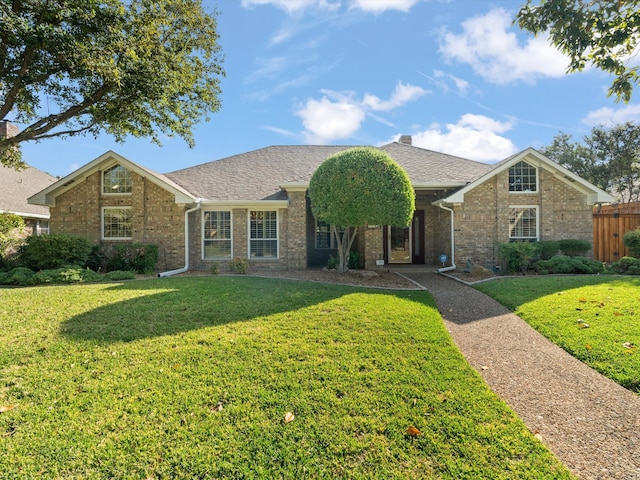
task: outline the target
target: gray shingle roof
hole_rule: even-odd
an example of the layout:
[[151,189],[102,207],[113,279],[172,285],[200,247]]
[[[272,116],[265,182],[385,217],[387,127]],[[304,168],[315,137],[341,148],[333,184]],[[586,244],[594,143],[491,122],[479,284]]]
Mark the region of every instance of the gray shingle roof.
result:
[[49,208],[43,206],[28,204],[26,199],[54,183],[58,179],[33,167],[29,167],[20,171],[2,166],[0,166],[0,211],[15,213],[24,216],[49,217]]
[[[229,157],[166,174],[168,178],[196,196],[205,199],[216,201],[255,200],[278,200],[286,198],[279,186],[287,183],[308,184],[313,174],[320,164],[329,156],[354,146],[319,146],[301,145],[299,146],[272,146]],[[380,147],[405,169],[414,185],[434,184],[456,186],[467,183],[491,169],[490,165],[428,150],[405,144],[395,142]]]

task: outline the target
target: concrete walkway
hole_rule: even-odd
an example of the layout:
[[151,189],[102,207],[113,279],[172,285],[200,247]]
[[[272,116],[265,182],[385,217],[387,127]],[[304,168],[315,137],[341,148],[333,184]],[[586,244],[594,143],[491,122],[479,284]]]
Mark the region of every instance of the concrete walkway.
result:
[[402,275],[425,287],[435,298],[446,325],[459,349],[495,393],[501,397],[518,415],[533,433],[538,435],[551,451],[580,479],[611,479],[640,480],[640,397],[621,387],[571,356],[544,338],[518,317],[487,296],[459,282],[433,272],[403,271]]

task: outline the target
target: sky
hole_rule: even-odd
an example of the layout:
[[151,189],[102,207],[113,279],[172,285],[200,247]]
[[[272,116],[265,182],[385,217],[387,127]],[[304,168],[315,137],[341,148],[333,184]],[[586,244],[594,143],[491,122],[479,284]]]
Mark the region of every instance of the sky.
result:
[[164,173],[273,145],[381,145],[398,140],[400,135],[411,135],[415,146],[491,164],[529,147],[540,149],[550,144],[561,131],[580,141],[595,125],[608,127],[628,121],[640,122],[640,88],[627,105],[607,96],[612,76],[592,68],[566,75],[567,59],[548,43],[544,36],[534,37],[511,23],[523,0],[203,0],[206,11],[216,11],[226,76],[221,79],[221,109],[194,129],[195,147],[190,149],[183,139],[165,137],[160,148],[147,139],[130,138],[119,144],[107,136],[84,136],[22,144],[24,161],[55,176],[65,176],[109,150],[154,171]]

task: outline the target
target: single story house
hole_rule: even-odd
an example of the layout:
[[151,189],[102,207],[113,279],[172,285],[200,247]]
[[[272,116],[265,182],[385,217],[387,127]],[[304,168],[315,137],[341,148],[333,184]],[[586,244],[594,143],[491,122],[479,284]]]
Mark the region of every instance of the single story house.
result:
[[[221,265],[236,257],[249,258],[251,268],[300,269],[325,266],[330,255],[336,255],[328,225],[313,217],[307,192],[309,181],[317,167],[329,156],[352,147],[300,145],[296,146],[271,146],[161,175],[113,152],[109,151],[30,198],[29,203],[50,207],[50,230],[83,236],[95,243],[126,242],[158,244],[160,251],[159,270],[166,274],[192,270],[207,270],[214,261]],[[487,266],[495,266],[497,246],[501,242],[572,238],[592,240],[592,205],[614,201],[611,196],[531,148],[491,165],[411,146],[411,136],[401,136],[400,141],[377,147],[387,153],[406,170],[416,192],[416,208],[412,223],[406,228],[372,224],[357,241],[363,268],[372,269],[382,264],[416,264],[441,265],[442,254],[447,256],[446,264],[465,264],[469,261]]]
[[57,178],[30,166],[22,170],[18,170],[0,165],[0,213],[11,213],[22,217],[25,223],[25,235],[48,233],[49,229],[49,207],[28,203],[28,198],[45,188],[55,183]]

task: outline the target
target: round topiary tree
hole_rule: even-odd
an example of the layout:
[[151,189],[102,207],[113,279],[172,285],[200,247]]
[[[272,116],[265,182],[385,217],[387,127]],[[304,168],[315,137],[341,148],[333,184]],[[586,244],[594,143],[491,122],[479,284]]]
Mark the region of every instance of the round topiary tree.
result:
[[313,215],[318,219],[326,222],[331,225],[331,231],[337,240],[338,260],[337,270],[344,273],[348,268],[349,251],[357,234],[368,225],[387,225],[403,227],[410,224],[415,208],[415,194],[408,176],[404,169],[387,154],[381,150],[370,147],[358,147],[338,153],[327,158],[316,171],[311,178],[308,191]]

